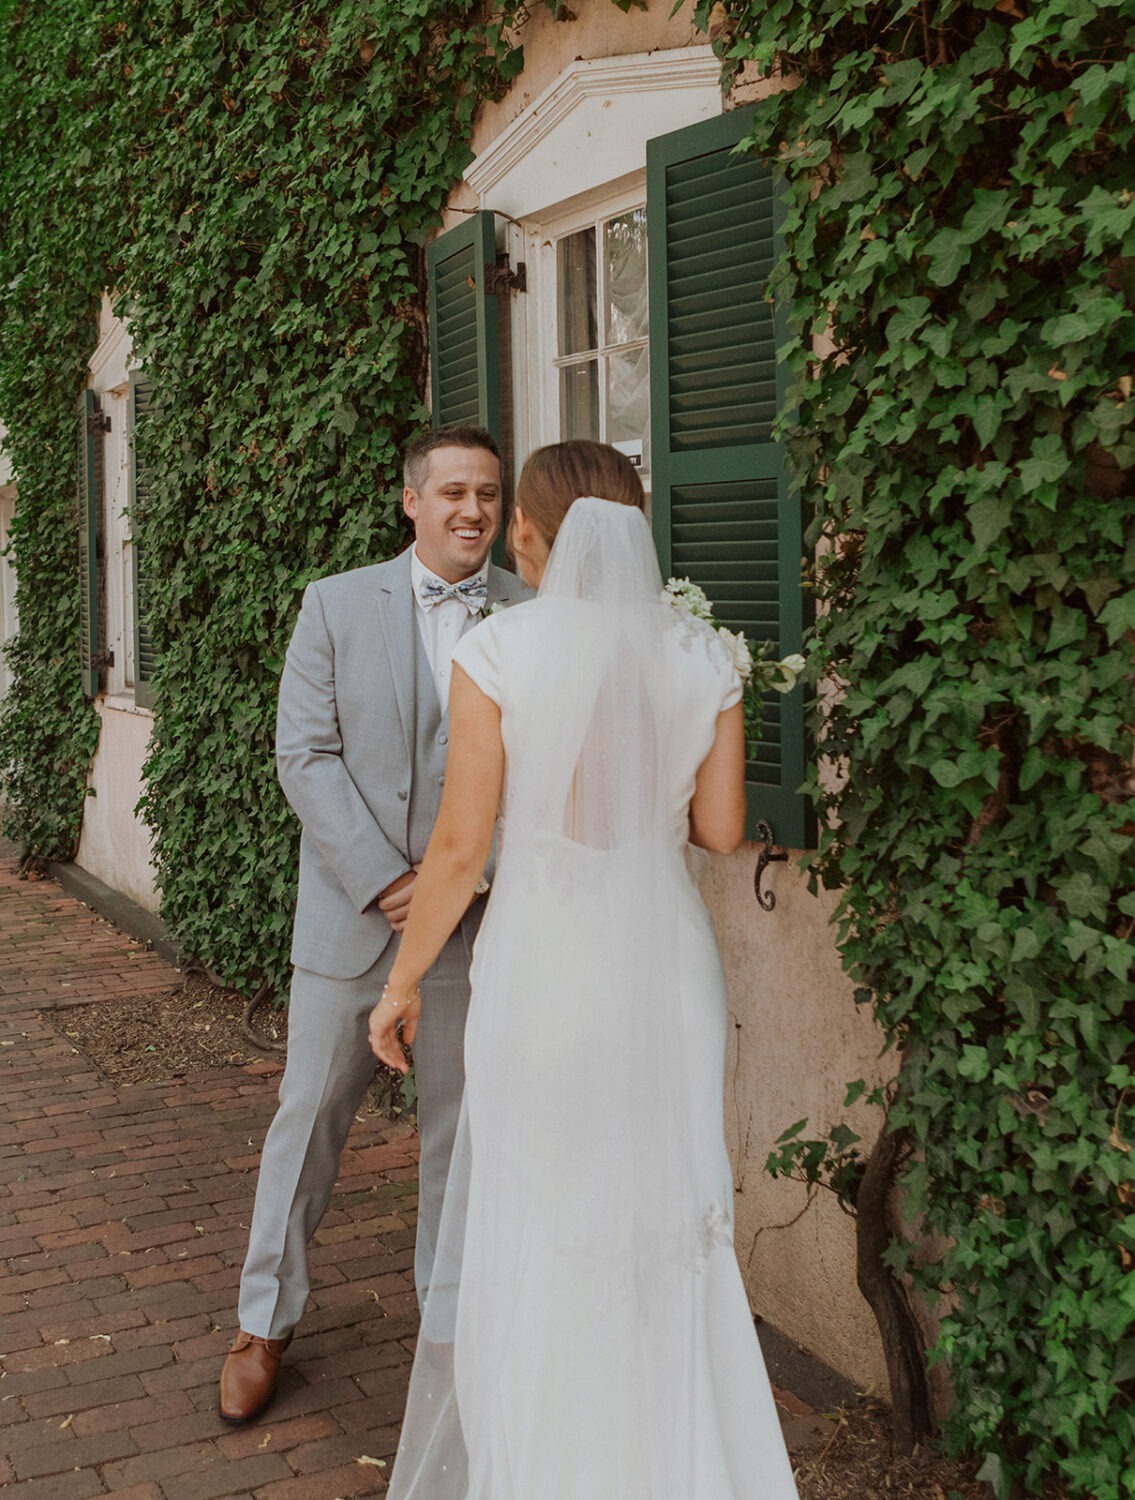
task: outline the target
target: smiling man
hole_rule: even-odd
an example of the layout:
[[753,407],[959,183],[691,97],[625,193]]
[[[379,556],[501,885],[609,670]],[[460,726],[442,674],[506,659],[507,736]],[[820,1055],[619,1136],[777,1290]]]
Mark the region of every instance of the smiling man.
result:
[[[493,437],[478,427],[455,426],[426,433],[410,444],[405,455],[404,510],[415,526],[415,544],[393,561],[318,580],[307,588],[280,682],[276,749],[279,780],[302,825],[298,896],[293,933],[288,1057],[276,1115],[265,1140],[239,1300],[239,1330],[220,1376],[220,1413],[228,1422],[247,1422],[264,1410],[275,1393],[280,1361],[306,1304],[310,1283],[307,1248],[329,1202],[346,1136],[375,1070],[366,1027],[394,958],[441,795],[447,746],[450,657],[459,638],[490,606],[514,603],[529,594],[513,575],[489,564],[489,552],[501,525],[501,463]],[[422,987],[429,1019],[420,1025],[414,1045],[421,1154],[415,1277],[420,1300],[427,1289],[463,1085],[463,1046],[470,954],[485,903],[475,898]]]

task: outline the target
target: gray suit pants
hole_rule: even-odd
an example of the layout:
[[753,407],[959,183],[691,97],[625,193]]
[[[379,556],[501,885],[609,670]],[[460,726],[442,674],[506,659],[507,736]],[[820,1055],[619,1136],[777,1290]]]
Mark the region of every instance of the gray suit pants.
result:
[[[280,1339],[296,1327],[311,1289],[307,1247],[329,1203],[350,1126],[363,1100],[376,1065],[368,1043],[368,1019],[398,951],[395,938],[371,969],[356,979],[333,979],[297,968],[293,974],[289,1012],[288,1060],[279,1093],[279,1105],[263,1147],[247,1255],[240,1282],[239,1325],[246,1333]],[[415,1271],[419,1300],[424,1300],[433,1264],[438,1226],[464,1083],[463,1051],[472,943],[478,923],[468,914],[422,982],[423,1012],[414,1048],[420,1143],[419,1200]]]

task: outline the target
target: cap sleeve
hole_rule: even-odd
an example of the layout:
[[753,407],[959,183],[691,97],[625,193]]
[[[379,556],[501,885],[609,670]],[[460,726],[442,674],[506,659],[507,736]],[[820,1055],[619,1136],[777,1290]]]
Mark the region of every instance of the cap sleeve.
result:
[[734,658],[731,646],[725,637],[711,627],[705,626],[707,655],[713,668],[718,698],[718,713],[730,708],[742,700],[743,686]]
[[483,693],[499,706],[501,702],[499,634],[494,617],[489,616],[463,635],[453,653],[453,663],[461,667]]

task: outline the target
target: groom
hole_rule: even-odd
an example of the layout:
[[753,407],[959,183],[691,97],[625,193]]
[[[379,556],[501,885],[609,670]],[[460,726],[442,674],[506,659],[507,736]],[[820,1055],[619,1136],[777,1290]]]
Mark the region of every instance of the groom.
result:
[[[457,425],[419,435],[405,451],[404,510],[415,526],[415,545],[392,561],[321,579],[307,587],[280,684],[276,745],[279,780],[302,825],[298,894],[293,933],[288,1055],[277,1111],[264,1145],[239,1300],[239,1330],[220,1377],[220,1414],[231,1423],[252,1420],[275,1394],[280,1361],[304,1308],[311,1283],[306,1250],[330,1199],[343,1146],[375,1068],[367,1033],[369,1013],[381,994],[411,904],[416,876],[438,809],[445,768],[450,657],[459,638],[490,606],[516,602],[528,593],[514,576],[489,564],[489,551],[502,523],[501,463],[496,441],[482,428]],[[476,897],[422,985],[426,1003],[414,1046],[421,1153],[415,1275],[420,1300],[428,1285],[463,1084],[463,1032],[468,1001],[470,953],[485,903]]]

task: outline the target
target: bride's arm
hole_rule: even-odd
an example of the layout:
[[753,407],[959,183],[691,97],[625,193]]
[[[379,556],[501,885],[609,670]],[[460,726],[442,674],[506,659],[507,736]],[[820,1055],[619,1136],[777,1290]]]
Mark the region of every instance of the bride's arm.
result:
[[714,743],[698,771],[689,814],[690,842],[713,852],[732,853],[743,840],[746,808],[744,783],[745,749],[743,709],[740,702],[718,714]]
[[450,738],[444,789],[438,817],[417,878],[408,918],[382,999],[370,1017],[371,1048],[381,1060],[403,1072],[408,1068],[397,1035],[398,1023],[403,1022],[404,1040],[413,1043],[421,1002],[416,990],[421,977],[434,962],[471,901],[488,861],[501,791],[504,761],[499,707],[479,689],[461,667],[455,664],[449,692]]

